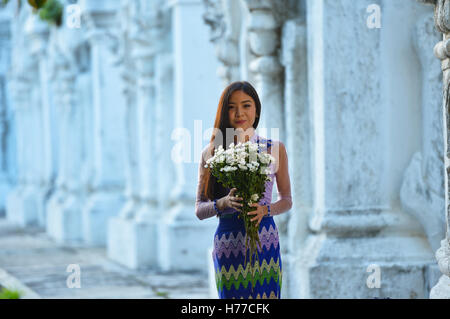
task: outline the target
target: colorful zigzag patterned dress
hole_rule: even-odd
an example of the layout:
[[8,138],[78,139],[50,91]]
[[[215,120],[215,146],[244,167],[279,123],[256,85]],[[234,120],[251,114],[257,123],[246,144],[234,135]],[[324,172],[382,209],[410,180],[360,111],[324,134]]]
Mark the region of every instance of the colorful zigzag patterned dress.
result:
[[[219,220],[219,224],[215,233],[214,242],[214,248],[212,254],[215,271],[215,277],[219,298],[224,299],[279,299],[281,290],[282,280],[282,264],[280,254],[279,237],[276,225],[272,216],[264,216],[259,225],[259,236],[261,241],[262,247],[258,247],[259,261],[252,260],[253,274],[250,270],[250,262],[247,257],[245,265],[245,228],[243,220],[239,218],[236,210],[231,209],[232,213],[221,213]],[[273,164],[272,167],[271,181],[266,182],[264,197],[259,201],[259,205],[271,203],[272,193],[272,189],[274,181]],[[258,138],[258,142],[263,143],[265,142]],[[270,141],[269,139],[267,144],[270,148]],[[249,256],[249,249],[247,249],[247,256]]]

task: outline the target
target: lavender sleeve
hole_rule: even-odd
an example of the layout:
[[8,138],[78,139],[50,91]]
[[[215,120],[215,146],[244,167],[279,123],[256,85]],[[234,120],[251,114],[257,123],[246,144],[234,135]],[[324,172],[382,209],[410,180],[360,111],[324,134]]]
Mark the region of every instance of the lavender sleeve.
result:
[[270,210],[271,208],[270,215],[274,216],[281,214],[291,209],[292,205],[292,199],[291,195],[285,195],[278,193],[278,201],[270,205]]
[[196,216],[201,220],[212,217],[217,215],[217,214],[214,208],[214,202],[203,195],[202,192],[204,185],[202,182],[204,175],[209,171],[203,166],[207,164],[204,158],[204,153],[203,151],[201,160],[199,165],[198,176],[198,182],[196,198],[195,209]]

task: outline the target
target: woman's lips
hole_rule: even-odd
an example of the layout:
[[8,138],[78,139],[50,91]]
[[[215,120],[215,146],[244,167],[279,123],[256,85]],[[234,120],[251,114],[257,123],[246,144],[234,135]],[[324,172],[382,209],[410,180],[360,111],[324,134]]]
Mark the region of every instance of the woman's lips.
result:
[[243,121],[238,121],[235,123],[240,124],[241,124],[245,122],[245,120],[241,120]]

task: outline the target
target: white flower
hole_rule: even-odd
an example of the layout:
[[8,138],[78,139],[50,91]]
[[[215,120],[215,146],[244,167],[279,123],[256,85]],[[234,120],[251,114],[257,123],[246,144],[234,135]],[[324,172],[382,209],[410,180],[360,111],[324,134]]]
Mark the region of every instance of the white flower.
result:
[[239,164],[240,165],[238,165],[240,169],[245,171],[246,169],[247,171],[247,166]]
[[264,164],[268,164],[269,161],[266,155],[265,157],[266,154],[262,153],[259,153],[259,160]]
[[270,154],[268,154],[270,159],[270,163],[275,163],[276,161],[275,157],[274,157]]
[[266,174],[266,175],[270,174],[270,169],[269,171],[267,167],[260,167],[259,172],[261,174]]
[[255,143],[253,143],[249,145],[249,151],[252,152],[257,152],[258,148],[258,145]]
[[251,200],[254,202],[258,201],[259,197],[258,194],[254,194],[251,196]]

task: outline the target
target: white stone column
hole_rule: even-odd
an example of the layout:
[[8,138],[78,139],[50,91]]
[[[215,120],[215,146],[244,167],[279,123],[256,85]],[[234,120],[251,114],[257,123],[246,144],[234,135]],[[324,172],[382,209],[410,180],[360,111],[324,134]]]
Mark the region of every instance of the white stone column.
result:
[[[121,88],[126,100],[126,116],[125,120],[126,138],[125,177],[125,194],[126,201],[119,213],[118,218],[123,218],[128,219],[133,217],[139,205],[139,192],[140,186],[137,147],[138,143],[137,116],[136,89],[137,79],[137,71],[136,66],[131,57],[132,49],[131,35],[137,20],[135,15],[138,11],[135,5],[137,1],[122,0],[120,12],[120,32],[119,55],[121,69],[122,83]],[[111,247],[108,243],[108,250]],[[121,256],[120,252],[117,256]],[[115,217],[110,220],[115,220]]]
[[[384,26],[379,29],[370,29],[359,19],[348,18],[359,16],[372,4],[389,6],[386,2],[368,0],[352,1],[308,0],[307,5],[308,68],[309,104],[311,115],[311,141],[312,187],[313,209],[309,221],[310,232],[294,265],[297,271],[296,291],[291,290],[291,297],[312,298],[372,298],[376,297],[403,298],[423,298],[427,296],[427,270],[432,257],[426,240],[417,221],[399,208],[396,201],[398,190],[391,187],[391,175],[400,175],[390,168],[396,164],[390,156],[390,147],[399,147],[390,140],[396,133],[389,125],[395,105],[389,99],[389,94],[395,94],[384,87],[392,78],[388,77],[390,62],[397,62],[383,53],[389,52],[385,37],[390,31],[386,10],[383,12]],[[391,21],[399,21],[395,15]],[[379,282],[376,278],[378,273],[381,277]]]
[[32,211],[32,215],[24,215],[25,210],[24,206],[23,195],[27,187],[28,180],[27,149],[28,134],[29,130],[27,123],[27,114],[31,101],[31,92],[32,88],[31,81],[29,77],[30,73],[27,69],[33,63],[29,55],[28,42],[25,38],[24,27],[31,13],[27,10],[23,9],[11,25],[12,29],[12,46],[11,51],[12,68],[11,81],[12,101],[14,113],[16,136],[17,181],[16,186],[7,194],[6,217],[12,222],[22,226],[32,224],[37,222],[36,211]]
[[430,291],[430,298],[435,299],[450,299],[450,223],[449,184],[450,160],[448,151],[449,147],[450,95],[450,25],[449,23],[450,13],[448,9],[450,5],[450,1],[446,0],[422,1],[423,2],[430,3],[435,5],[435,12],[434,17],[436,26],[439,32],[443,33],[443,40],[437,43],[433,50],[436,56],[441,62],[441,67],[443,74],[443,103],[442,107],[443,121],[444,160],[445,211],[446,227],[446,234],[445,238],[441,240],[441,246],[437,250],[435,255],[438,263],[439,268],[442,274],[438,282]]
[[237,81],[241,79],[240,66],[240,50],[241,28],[244,15],[241,1],[231,1],[207,0],[203,2],[206,10],[203,16],[205,23],[209,25],[211,29],[210,34],[210,40],[215,46],[215,53],[221,65],[217,68],[217,75],[221,78],[223,87],[227,86],[232,82]]
[[[172,157],[172,153],[174,125],[174,118],[176,117],[174,89],[174,55],[170,50],[172,37],[167,36],[158,40],[158,51],[155,57],[155,71],[154,75],[155,95],[155,116],[157,125],[155,134],[155,148],[156,176],[158,183],[157,192],[158,210],[159,214],[158,221],[160,223],[164,215],[168,213],[175,205],[173,194],[174,183],[177,178],[174,161]],[[171,34],[170,23],[170,11],[165,11],[163,18],[163,23],[160,30],[161,34]],[[158,233],[158,242],[163,237]],[[159,243],[157,249],[161,247]]]
[[140,47],[135,54],[134,59],[135,59],[138,72],[137,87],[137,114],[138,144],[140,182],[141,187],[139,195],[141,204],[135,216],[136,221],[145,221],[152,222],[157,218],[156,211],[156,194],[155,149],[155,130],[156,126],[155,119],[155,98],[154,75],[154,57],[149,47],[144,48]]
[[5,194],[9,193],[12,187],[13,180],[11,178],[14,171],[14,166],[12,161],[10,155],[14,150],[11,144],[11,137],[14,132],[10,114],[11,114],[10,100],[11,94],[9,94],[7,82],[7,74],[11,64],[11,47],[10,16],[4,12],[4,16],[0,16],[0,134],[1,138],[0,147],[0,194],[4,194],[0,199],[0,217],[5,215],[6,207],[6,199]]
[[[54,127],[56,134],[56,139],[52,139],[52,142],[55,142],[55,149],[57,153],[57,160],[56,179],[54,185],[54,189],[47,202],[46,209],[46,232],[53,238],[61,242],[64,237],[63,225],[60,212],[64,201],[67,197],[68,166],[69,162],[68,154],[66,150],[68,137],[67,116],[66,108],[63,107],[64,103],[65,88],[63,85],[63,78],[64,70],[67,66],[55,46],[49,52],[52,58],[50,60],[52,72],[48,78],[51,84],[53,102],[55,106],[54,120],[56,122]],[[54,29],[51,38],[51,42],[57,42],[57,31]]]
[[421,151],[414,154],[408,167],[405,172],[400,195],[402,206],[414,216],[422,225],[427,236],[432,250],[438,249],[441,240],[445,235],[445,217],[444,175],[442,171],[444,154],[443,149],[437,146],[443,144],[442,123],[442,112],[441,108],[442,102],[442,76],[438,61],[431,50],[440,39],[441,35],[435,28],[431,7],[426,7],[430,11],[422,13],[416,23],[414,31],[414,48],[420,60],[421,65],[422,99],[422,130]]
[[[281,39],[279,37],[281,24],[280,17],[276,17],[275,13],[273,9],[277,5],[277,1],[263,1],[245,0],[249,14],[249,23],[247,27],[247,32],[248,44],[252,53],[251,58],[248,62],[251,75],[250,81],[255,86],[264,109],[261,115],[261,119],[259,123],[259,128],[267,129],[267,137],[284,141],[285,134],[284,129],[284,125],[282,73],[283,69],[278,54]],[[272,132],[269,128],[273,128],[278,129],[278,136],[271,136]]]
[[[147,267],[156,265],[157,247],[157,225],[159,221],[157,202],[158,186],[156,166],[156,127],[161,124],[156,121],[154,73],[154,59],[157,49],[157,43],[162,40],[158,33],[159,23],[158,13],[160,1],[147,1],[135,1],[130,4],[131,18],[134,22],[131,26],[129,37],[123,45],[129,44],[130,52],[129,58],[135,67],[136,89],[135,88],[136,98],[129,96],[129,101],[136,104],[133,109],[129,109],[129,130],[134,130],[134,141],[129,141],[135,151],[133,155],[138,157],[137,164],[138,173],[136,181],[139,188],[128,188],[137,198],[133,199],[128,196],[128,200],[118,217],[111,218],[109,223],[108,252],[109,257],[131,268]],[[127,180],[133,181],[130,173]],[[132,168],[129,160],[130,172]]]
[[52,191],[53,185],[53,175],[54,171],[53,152],[54,145],[52,144],[51,113],[52,113],[50,99],[51,94],[48,64],[47,49],[49,45],[49,29],[46,23],[34,19],[32,26],[33,30],[30,36],[30,42],[31,50],[36,60],[38,70],[39,84],[35,87],[39,100],[36,100],[36,106],[37,112],[34,117],[34,123],[37,125],[36,130],[36,137],[40,140],[35,145],[36,148],[34,153],[36,159],[40,159],[40,161],[35,160],[36,169],[39,175],[39,182],[38,186],[40,195],[41,206],[38,211],[38,224],[44,228],[46,224],[46,203],[48,198]]
[[120,89],[120,66],[114,64],[117,58],[113,48],[117,45],[117,22],[116,15],[119,3],[105,0],[92,2],[83,0],[80,4],[88,25],[88,37],[91,49],[91,61],[93,97],[93,145],[94,175],[91,186],[92,190],[83,209],[83,237],[86,243],[92,245],[106,245],[107,237],[107,222],[109,218],[117,215],[124,202],[123,196],[124,180],[125,146],[125,101]]
[[26,80],[17,76],[13,80],[11,87],[16,133],[16,148],[17,170],[17,182],[14,188],[7,194],[6,214],[6,218],[14,223],[21,225],[35,221],[33,218],[25,219],[26,217],[19,214],[22,210],[23,212],[21,197],[26,185],[25,176],[26,171],[25,158],[25,131],[24,110],[25,106],[28,102],[29,87]]
[[208,29],[202,20],[203,6],[202,2],[198,0],[177,0],[171,2],[174,69],[174,122],[175,130],[171,134],[172,144],[166,145],[166,150],[180,159],[184,153],[187,163],[175,160],[176,174],[176,181],[171,193],[171,208],[163,214],[158,237],[158,264],[164,270],[199,270],[207,274],[208,266],[204,256],[213,241],[215,228],[218,222],[216,218],[199,221],[195,214],[195,199],[198,175],[198,167],[203,145],[202,137],[194,135],[194,120],[203,120],[203,125],[197,132],[202,132],[212,125],[221,91],[219,81],[214,82],[214,72],[217,68],[212,45],[208,40]]
[[[156,174],[154,158],[155,152],[154,146],[155,138],[154,130],[156,126],[154,113],[153,60],[151,55],[146,56],[144,52],[138,52],[145,55],[136,57],[137,87],[137,95],[136,99],[137,107],[135,124],[138,132],[137,141],[139,176],[138,182],[141,190],[137,193],[139,200],[131,219],[116,218],[110,219],[110,233],[116,244],[112,243],[108,247],[112,253],[110,257],[123,263],[132,268],[138,268],[142,266],[154,266],[156,262],[156,249],[157,245],[156,228],[158,221],[156,197],[157,186],[154,182]],[[127,243],[126,247],[122,243]]]
[[61,125],[65,131],[64,138],[62,147],[60,151],[64,153],[66,174],[67,178],[65,185],[66,191],[60,205],[52,212],[57,231],[54,237],[57,241],[65,243],[81,243],[83,238],[82,229],[82,209],[85,202],[86,192],[83,188],[82,171],[85,159],[85,140],[83,132],[84,130],[85,110],[83,106],[84,99],[83,95],[89,95],[85,90],[85,79],[79,71],[82,67],[82,63],[88,63],[80,58],[77,62],[74,50],[77,49],[79,54],[85,44],[80,34],[79,30],[63,27],[58,30],[57,36],[59,40],[55,49],[59,52],[54,57],[60,61],[59,78],[61,97],[61,103],[59,106],[62,110],[62,118]]
[[[82,52],[79,48],[78,53],[83,52],[83,59],[79,63],[79,68],[82,67],[85,72],[77,74],[77,107],[81,108],[82,116],[82,125],[81,132],[83,149],[82,147],[83,158],[80,173],[80,192],[84,206],[89,195],[91,195],[93,182],[95,175],[94,157],[95,151],[95,145],[93,140],[94,124],[93,92],[92,77],[92,66],[89,42],[86,40],[79,46],[82,47]],[[81,220],[83,220],[82,209],[80,210]]]
[[[39,37],[40,33],[45,32],[43,24],[38,21],[38,17],[30,14],[25,21],[22,31],[22,36],[24,41],[24,46],[28,51],[29,55],[22,54],[20,58],[27,59],[22,62],[20,72],[24,72],[23,76],[28,78],[29,88],[26,105],[23,109],[24,139],[23,151],[24,167],[24,174],[25,186],[20,194],[15,200],[21,202],[11,205],[17,209],[13,214],[17,217],[15,219],[21,226],[36,225],[43,225],[45,218],[45,197],[46,191],[40,187],[41,179],[42,153],[41,124],[41,104],[39,88],[33,80],[39,77],[39,70],[35,54],[41,45]],[[34,33],[38,34],[37,41]]]
[[23,119],[24,125],[23,129],[25,138],[23,147],[25,172],[25,186],[19,200],[22,202],[18,211],[20,226],[39,225],[39,217],[42,213],[43,195],[38,188],[38,169],[40,160],[38,148],[39,138],[39,122],[40,118],[36,111],[40,108],[39,101],[35,85],[31,79],[38,77],[34,64],[28,71],[30,76],[29,82],[29,90],[27,103],[24,106]]
[[155,58],[155,73],[154,78],[156,97],[155,95],[156,121],[157,124],[155,142],[155,152],[157,168],[156,167],[158,186],[157,192],[158,200],[158,208],[160,212],[160,217],[167,212],[174,203],[170,201],[174,183],[176,179],[175,165],[172,159],[171,146],[173,142],[171,138],[173,130],[175,113],[174,106],[174,83],[173,54],[168,50],[170,38],[168,37],[164,40],[165,44],[161,41],[163,48],[158,53]]
[[[298,257],[303,248],[304,242],[308,234],[308,216],[312,210],[313,203],[312,198],[311,149],[311,126],[309,121],[311,112],[308,102],[308,77],[306,23],[303,11],[298,19],[289,20],[283,25],[282,34],[282,42],[281,61],[285,70],[285,100],[284,104],[286,129],[286,138],[285,145],[288,150],[289,162],[289,172],[291,184],[291,192],[293,205],[289,214],[291,214],[287,226],[284,248],[282,255],[283,275],[283,282],[281,295],[285,298],[297,297],[298,281],[298,273],[293,260]],[[278,198],[276,193],[273,198]]]
[[83,161],[83,136],[82,129],[83,111],[78,98],[76,86],[76,81],[75,66],[69,58],[60,53],[59,57],[61,64],[59,71],[59,80],[61,99],[61,104],[57,107],[61,108],[61,127],[64,132],[64,139],[61,140],[61,150],[65,161],[64,166],[67,178],[64,184],[65,190],[58,205],[49,213],[49,223],[54,224],[49,233],[53,238],[59,242],[68,243],[79,243],[82,239],[82,217],[81,213],[83,202],[83,198],[81,192],[81,172]]

